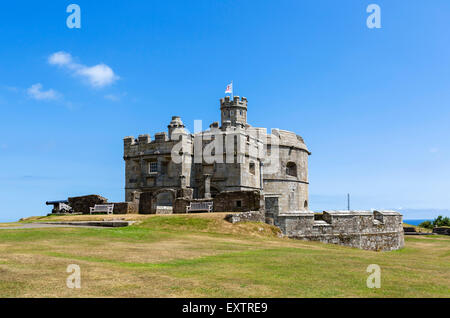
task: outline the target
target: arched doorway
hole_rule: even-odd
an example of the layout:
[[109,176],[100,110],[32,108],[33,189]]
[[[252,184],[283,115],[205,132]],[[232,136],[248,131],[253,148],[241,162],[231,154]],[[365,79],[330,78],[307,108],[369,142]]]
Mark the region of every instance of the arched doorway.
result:
[[154,194],[153,203],[153,209],[154,213],[159,214],[169,214],[173,213],[173,206],[175,195],[173,191],[171,190],[162,190],[160,191],[159,191]]

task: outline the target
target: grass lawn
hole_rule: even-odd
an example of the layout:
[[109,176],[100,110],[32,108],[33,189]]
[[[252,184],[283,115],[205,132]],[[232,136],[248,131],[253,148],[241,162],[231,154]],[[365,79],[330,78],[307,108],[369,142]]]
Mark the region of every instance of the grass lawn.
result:
[[[450,236],[407,236],[405,249],[389,252],[374,252],[327,244],[287,239],[278,237],[278,229],[265,224],[254,223],[230,224],[222,220],[225,214],[199,214],[195,215],[145,216],[67,216],[26,219],[22,222],[43,221],[121,218],[139,219],[140,223],[126,228],[47,228],[14,230],[5,228],[0,230],[0,297],[450,297]],[[81,289],[70,289],[66,287],[66,269],[69,264],[78,264],[81,269]],[[370,289],[366,287],[367,274],[366,269],[369,264],[378,264],[381,268],[381,289]]]

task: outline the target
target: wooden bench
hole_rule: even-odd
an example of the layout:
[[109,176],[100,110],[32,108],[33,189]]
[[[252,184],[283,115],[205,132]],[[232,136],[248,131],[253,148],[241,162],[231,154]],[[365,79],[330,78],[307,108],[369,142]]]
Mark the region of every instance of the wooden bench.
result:
[[213,208],[213,202],[192,202],[188,205],[190,206],[186,206],[186,211],[187,213],[192,212],[198,212],[203,211],[212,212]]
[[114,204],[97,204],[93,207],[90,207],[90,214],[95,213],[102,213],[113,214]]

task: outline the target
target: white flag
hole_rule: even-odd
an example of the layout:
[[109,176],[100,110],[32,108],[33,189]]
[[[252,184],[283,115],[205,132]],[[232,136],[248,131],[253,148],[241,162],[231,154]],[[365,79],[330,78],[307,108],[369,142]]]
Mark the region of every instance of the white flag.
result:
[[232,88],[233,90],[232,86],[232,83],[228,84],[226,88],[225,93],[229,93],[232,94]]

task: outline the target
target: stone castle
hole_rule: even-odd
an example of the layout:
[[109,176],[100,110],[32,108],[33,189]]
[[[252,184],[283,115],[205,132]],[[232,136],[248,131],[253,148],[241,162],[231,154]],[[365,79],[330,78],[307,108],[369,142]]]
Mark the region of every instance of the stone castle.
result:
[[[168,134],[161,132],[156,134],[153,141],[149,135],[140,135],[137,139],[130,137],[124,138],[124,158],[126,166],[125,196],[127,201],[132,201],[135,195],[145,193],[152,196],[153,200],[151,204],[142,207],[148,213],[157,213],[157,209],[172,211],[177,198],[182,197],[198,200],[209,200],[218,197],[227,197],[231,195],[233,201],[226,211],[248,211],[256,208],[249,201],[249,191],[264,195],[274,213],[279,212],[295,212],[308,210],[308,158],[310,154],[302,138],[293,132],[275,129],[270,134],[266,134],[266,129],[252,127],[247,122],[247,99],[236,96],[232,99],[226,97],[220,101],[221,121],[212,123],[209,130],[188,134],[180,117],[174,116],[168,127]],[[216,211],[221,206],[215,206]]]
[[233,98],[227,97],[220,100],[221,121],[212,123],[207,130],[196,129],[193,134],[187,131],[180,117],[174,116],[168,126],[168,132],[156,133],[153,141],[148,134],[124,138],[125,182],[125,200],[139,212],[152,214],[185,213],[198,211],[237,212],[247,212],[231,219],[255,219],[276,225],[289,237],[334,243],[375,250],[389,250],[401,248],[403,243],[402,215],[393,211],[325,211],[319,214],[309,211],[308,188],[308,157],[310,153],[302,137],[293,132],[275,129],[268,133],[265,128],[253,127],[247,123],[247,98],[237,96]]

